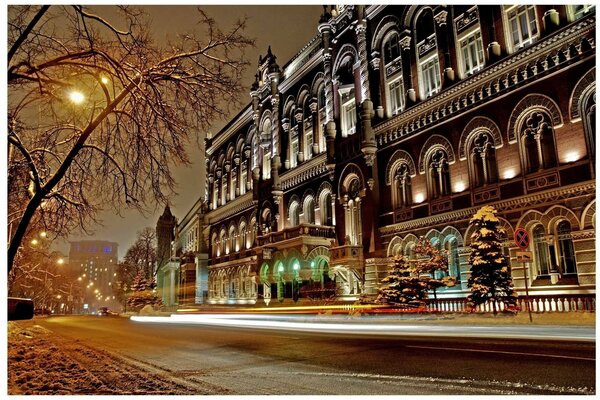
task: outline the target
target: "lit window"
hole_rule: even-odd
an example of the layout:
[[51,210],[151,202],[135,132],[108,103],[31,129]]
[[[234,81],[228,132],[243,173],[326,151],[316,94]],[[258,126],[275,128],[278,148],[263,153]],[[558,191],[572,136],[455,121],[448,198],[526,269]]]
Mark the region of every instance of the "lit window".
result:
[[392,115],[396,115],[403,109],[404,103],[404,94],[402,79],[401,77],[397,79],[390,83],[388,87],[389,93],[391,113]]
[[480,30],[477,30],[460,40],[461,51],[463,60],[464,74],[468,76],[473,74],[484,67],[484,56],[482,39]]
[[356,124],[357,120],[356,113],[356,106],[354,98],[343,105],[343,129],[347,136],[356,133]]
[[299,142],[298,137],[297,131],[296,127],[292,132],[291,147],[290,167],[295,167],[297,164],[297,155],[299,152]]
[[309,160],[312,156],[313,150],[312,152],[313,143],[314,141],[312,128],[310,129],[305,131],[305,148],[306,146],[305,153],[305,160]]
[[568,11],[571,22],[572,21],[579,19],[591,12],[595,11],[595,5],[587,4],[589,5],[568,5]]
[[536,18],[535,6],[531,5],[518,5],[505,8],[506,17],[508,25],[508,35],[510,39],[509,46],[513,52],[533,43],[536,39],[538,35],[538,28]]
[[421,70],[423,98],[427,98],[439,92],[441,88],[441,78],[439,62],[437,55],[436,55],[420,63]]

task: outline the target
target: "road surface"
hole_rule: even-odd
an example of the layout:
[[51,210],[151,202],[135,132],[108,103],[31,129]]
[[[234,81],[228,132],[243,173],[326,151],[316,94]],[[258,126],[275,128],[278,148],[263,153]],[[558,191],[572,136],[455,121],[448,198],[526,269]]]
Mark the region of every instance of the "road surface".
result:
[[145,324],[120,317],[60,316],[31,321],[52,331],[60,340],[76,342],[91,349],[101,349],[117,356],[122,362],[150,372],[165,379],[171,379],[188,388],[190,393],[253,395],[273,394],[286,395],[303,394],[374,395],[449,394],[595,394],[595,341],[537,340],[449,337],[424,337],[416,336],[396,337],[361,335],[342,336],[334,333],[314,333],[181,324]]

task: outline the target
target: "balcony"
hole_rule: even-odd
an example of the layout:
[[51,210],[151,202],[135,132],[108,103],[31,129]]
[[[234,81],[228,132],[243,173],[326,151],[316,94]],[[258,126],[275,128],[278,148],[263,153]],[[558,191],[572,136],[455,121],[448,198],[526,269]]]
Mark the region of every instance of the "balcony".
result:
[[364,260],[363,249],[361,245],[341,245],[343,246],[334,247],[330,249],[331,261],[332,265],[348,265],[346,266],[362,269],[364,265]]
[[331,239],[335,239],[335,228],[332,226],[327,226],[307,224],[300,224],[300,225],[280,231],[270,233],[258,237],[258,242],[259,246],[264,246],[276,244],[284,242],[288,242],[294,245],[299,243],[302,244],[315,244],[313,243],[304,243],[307,242],[312,242],[309,238],[319,238],[322,244],[329,245]]

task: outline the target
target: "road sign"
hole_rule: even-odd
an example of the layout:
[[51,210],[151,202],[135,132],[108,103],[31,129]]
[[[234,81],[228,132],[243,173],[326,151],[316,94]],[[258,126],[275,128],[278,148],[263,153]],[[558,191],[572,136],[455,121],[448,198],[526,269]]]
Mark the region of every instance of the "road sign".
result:
[[528,263],[532,262],[533,255],[532,252],[528,251],[518,251],[516,252],[517,262],[524,263]]
[[528,232],[524,229],[520,228],[515,231],[514,237],[515,243],[519,248],[523,250],[527,249],[529,246],[529,236]]

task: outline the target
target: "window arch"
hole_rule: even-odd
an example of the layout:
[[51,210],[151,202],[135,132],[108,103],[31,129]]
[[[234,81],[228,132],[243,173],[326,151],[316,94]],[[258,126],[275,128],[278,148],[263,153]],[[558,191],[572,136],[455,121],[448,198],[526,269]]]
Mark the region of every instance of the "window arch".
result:
[[299,203],[297,200],[293,200],[290,204],[289,209],[289,215],[290,227],[294,227],[299,225],[300,223],[300,210]]
[[271,136],[272,124],[271,119],[267,117],[263,122],[261,132],[262,163],[262,176],[264,180],[270,179],[271,175],[271,158],[272,154],[271,149]]
[[405,161],[404,163],[399,164],[393,176],[392,191],[392,201],[395,208],[401,208],[410,206],[412,203],[412,186],[410,172],[410,167]]
[[435,32],[435,26],[432,9],[428,7],[424,7],[420,12],[415,20],[414,31],[416,34],[416,44],[417,60],[420,90],[421,99],[425,100],[439,92],[441,89],[441,73],[437,48],[437,44]]
[[498,175],[494,142],[492,136],[487,132],[480,132],[472,139],[469,151],[469,167],[471,174],[471,179],[473,187],[477,188],[489,184],[496,183],[498,180]]
[[225,228],[222,228],[220,232],[218,246],[217,251],[217,255],[220,256],[225,254],[226,252],[227,238],[227,234],[225,230]]
[[353,177],[347,186],[347,193],[346,214],[345,222],[346,224],[346,238],[350,242],[346,244],[357,246],[362,244],[362,232],[361,209],[360,189],[361,189],[360,181],[357,177]]
[[551,120],[547,114],[537,111],[533,111],[525,120],[521,130],[521,150],[526,173],[531,173],[548,168],[555,167],[557,162],[554,138],[554,130],[551,123]]
[[[595,160],[595,147],[596,125],[596,109],[595,92],[590,94],[586,97],[582,103],[581,108],[580,115],[582,116],[585,135],[588,146],[588,150],[591,160]],[[595,168],[595,162],[592,162],[593,168]]]
[[461,278],[460,273],[460,268],[458,248],[458,240],[454,237],[450,237],[452,238],[446,239],[445,245],[445,249],[448,255],[448,274],[453,277],[456,278],[456,282],[460,282]]
[[431,153],[428,163],[428,189],[430,199],[434,200],[451,194],[450,177],[448,158],[448,155],[444,149],[440,148]]
[[558,272],[562,274],[577,274],[576,261],[572,237],[571,230],[571,226],[570,222],[566,220],[562,220],[557,224],[556,231],[556,239],[558,255]]
[[247,231],[246,222],[242,220],[240,223],[238,231],[239,231],[239,238],[237,242],[237,246],[239,250],[244,250],[248,248],[249,248],[249,246],[247,238]]
[[321,214],[321,225],[332,226],[333,224],[332,196],[330,189],[322,193],[320,197],[320,204],[319,206]]
[[315,204],[313,196],[311,195],[312,196],[307,196],[305,200],[304,199],[303,209],[304,219],[305,223],[311,224],[315,224]]
[[536,276],[544,276],[550,274],[550,254],[549,247],[548,243],[546,239],[546,233],[544,228],[542,224],[537,224],[533,229],[533,241],[535,258],[536,272]]
[[399,113],[404,107],[404,86],[402,72],[401,48],[399,39],[399,35],[397,31],[393,31],[384,39],[382,52],[383,56],[384,69],[385,91],[387,102],[387,112],[390,117]]

